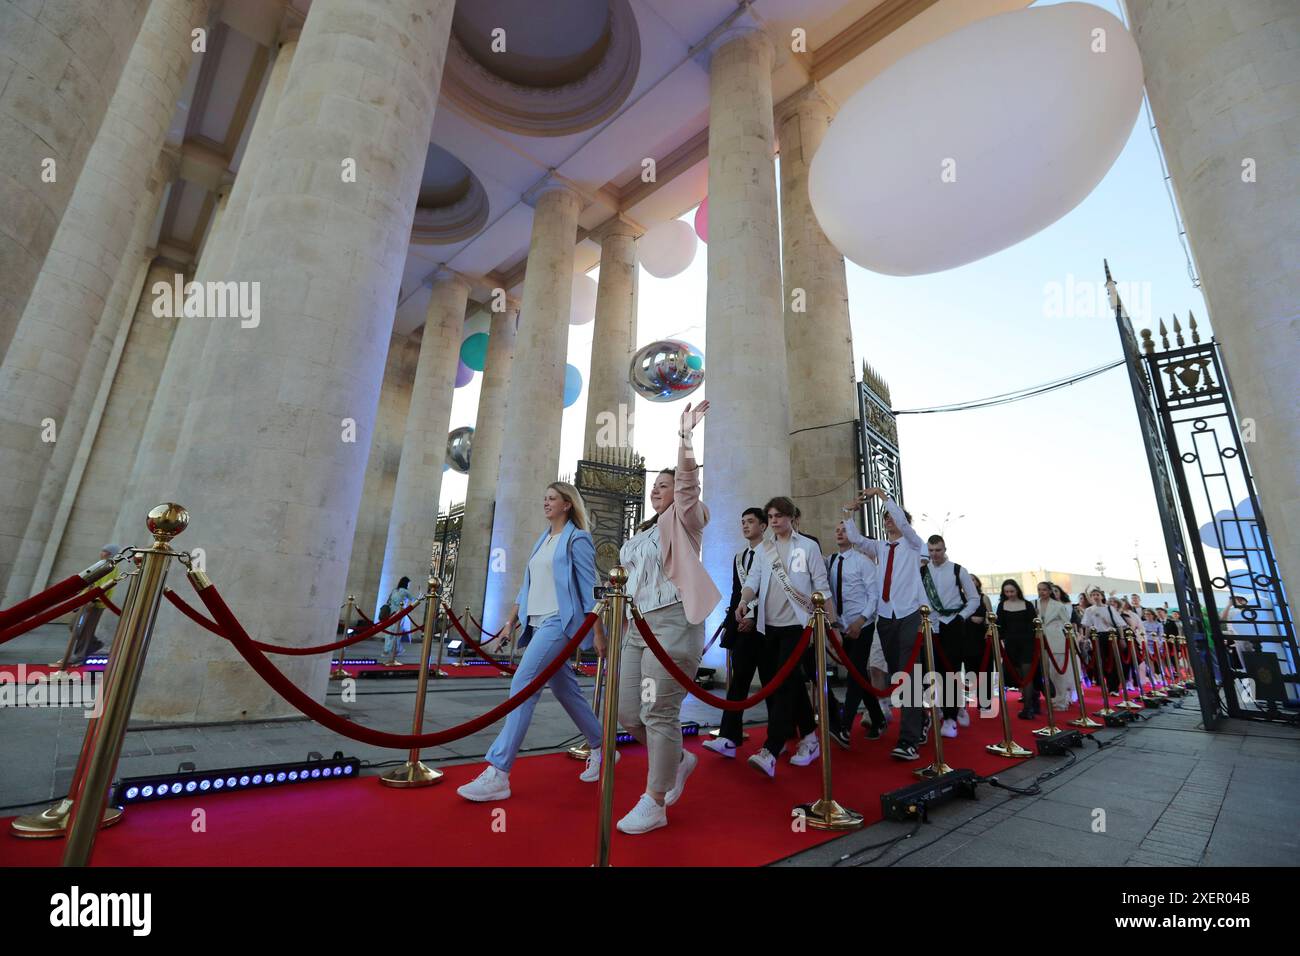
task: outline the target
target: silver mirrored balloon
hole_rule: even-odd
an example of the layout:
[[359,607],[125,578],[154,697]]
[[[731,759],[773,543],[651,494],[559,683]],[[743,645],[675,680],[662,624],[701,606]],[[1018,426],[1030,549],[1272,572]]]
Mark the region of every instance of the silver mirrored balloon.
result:
[[696,390],[704,381],[704,358],[699,349],[687,342],[680,340],[661,340],[649,344],[638,350],[633,357],[629,372],[630,383],[638,395],[650,401],[664,403],[684,398]]
[[462,474],[468,473],[471,463],[471,456],[474,427],[465,426],[453,430],[449,433],[446,451],[446,460],[451,469]]

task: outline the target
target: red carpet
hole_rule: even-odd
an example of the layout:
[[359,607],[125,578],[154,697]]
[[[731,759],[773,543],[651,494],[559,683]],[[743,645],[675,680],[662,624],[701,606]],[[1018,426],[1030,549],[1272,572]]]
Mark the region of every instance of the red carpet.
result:
[[[387,789],[371,778],[282,787],[273,790],[180,798],[129,809],[125,822],[100,834],[94,860],[100,866],[589,866],[596,846],[597,787],[577,780],[582,764],[564,754],[520,758],[511,775],[512,798],[497,804],[471,804],[453,792],[480,772],[482,763],[445,768],[445,779],[434,787],[408,791]],[[772,862],[838,836],[811,829],[797,834],[791,826],[791,807],[820,797],[820,765],[796,768],[782,758],[774,780],[751,769],[743,759],[763,745],[762,727],[748,727],[750,738],[734,761],[704,750],[697,738],[686,744],[701,760],[679,803],[669,810],[669,826],[638,837],[614,833],[612,860],[617,866],[755,866]],[[896,737],[896,722],[883,739],[868,743],[856,732],[852,751],[832,747],[836,800],[874,822],[880,818],[879,794],[914,782],[913,769],[933,758],[933,742],[923,750],[923,762],[904,764],[887,757]],[[1001,739],[1001,721],[975,718],[956,740],[944,740],[947,763],[987,775],[1014,762],[986,753],[984,745]],[[28,841],[0,835],[0,866],[57,865],[64,841]],[[615,819],[628,811],[644,788],[645,758],[642,746],[628,745],[617,768]],[[1040,724],[1012,718],[1014,736],[1022,746],[1034,748],[1031,729]],[[193,809],[205,809],[207,832],[192,832]],[[1038,761],[1043,770],[1058,762],[1051,758]]]

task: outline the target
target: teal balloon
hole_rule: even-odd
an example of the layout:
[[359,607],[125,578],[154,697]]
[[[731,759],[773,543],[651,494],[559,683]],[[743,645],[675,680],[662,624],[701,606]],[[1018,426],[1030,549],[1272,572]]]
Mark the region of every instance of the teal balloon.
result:
[[563,406],[567,408],[573,405],[578,399],[581,393],[583,384],[582,376],[578,369],[571,365],[566,365],[565,372]]
[[476,371],[483,371],[486,359],[488,346],[488,335],[484,333],[476,333],[466,338],[462,344],[460,351],[460,357],[466,366]]
[[686,359],[686,364],[689,369],[696,371],[702,370],[703,366],[703,359],[701,355],[697,354],[689,354]]

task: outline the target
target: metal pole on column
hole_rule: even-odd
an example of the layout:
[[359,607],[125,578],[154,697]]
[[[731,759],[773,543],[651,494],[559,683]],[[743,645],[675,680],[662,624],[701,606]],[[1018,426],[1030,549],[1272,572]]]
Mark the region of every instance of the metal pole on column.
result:
[[154,544],[144,552],[141,570],[132,579],[113,641],[113,652],[118,658],[104,689],[105,700],[85,774],[76,790],[69,794],[72,802],[67,828],[67,843],[62,861],[63,866],[84,866],[89,864],[108,798],[108,792],[117,764],[157,613],[170,560],[180,555],[171,549],[170,541],[185,529],[189,521],[189,513],[179,504],[165,503],[150,510],[145,524],[154,537]]
[[[339,660],[337,665],[330,673],[328,677],[332,680],[342,679],[352,676],[345,668],[346,663],[346,647],[339,649]],[[347,599],[345,607],[344,627],[343,631],[345,641],[349,636],[353,618],[353,613],[355,606],[355,597],[350,594]]]

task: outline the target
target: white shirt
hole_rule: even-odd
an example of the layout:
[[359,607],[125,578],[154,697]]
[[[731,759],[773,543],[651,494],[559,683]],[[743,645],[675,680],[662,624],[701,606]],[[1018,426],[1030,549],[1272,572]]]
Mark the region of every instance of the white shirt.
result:
[[[768,626],[780,626],[780,619],[768,619],[768,605],[776,607],[780,617],[786,617],[781,608],[788,608],[793,619],[789,623],[806,626],[811,615],[807,609],[790,599],[778,578],[774,575],[771,551],[764,542],[756,548],[755,559],[743,587],[759,595],[757,631],[765,633]],[[811,607],[811,594],[815,589],[829,594],[825,562],[815,541],[794,531],[788,540],[778,547],[788,579],[793,588],[808,598]],[[828,607],[828,618],[834,620],[833,607]]]
[[[884,542],[864,537],[850,520],[842,522],[851,545],[876,562],[881,576],[881,598],[878,614],[880,618],[903,618],[915,612],[927,600],[920,574],[921,558],[929,556],[925,544],[907,522],[902,509],[891,499],[886,498],[884,506],[903,536],[898,541]],[[888,599],[884,595],[891,548],[893,552],[892,571]]]
[[628,572],[627,593],[632,597],[640,611],[644,613],[681,602],[681,598],[677,588],[667,576],[663,568],[659,529],[657,524],[627,540],[620,550],[620,562]]
[[831,555],[827,563],[827,573],[833,602],[840,620],[846,627],[862,619],[865,626],[875,620],[879,602],[880,582],[879,569],[859,551],[850,548]]
[[1082,625],[1086,633],[1094,627],[1099,634],[1111,631],[1122,631],[1124,624],[1122,617],[1106,604],[1100,606],[1092,605],[1086,608],[1082,616]]
[[559,612],[558,599],[554,577],[554,560],[559,534],[552,534],[544,541],[530,560],[528,567],[529,579],[529,590],[527,599],[529,623],[536,624]]
[[[943,608],[959,610],[946,614],[940,614],[938,608],[932,607],[931,610],[941,626],[950,623],[959,613],[962,618],[969,618],[980,604],[974,583],[966,569],[962,566],[959,572],[953,573],[959,566],[947,559],[943,564],[929,563],[929,572]],[[961,595],[964,591],[966,598],[963,604]],[[960,589],[957,583],[960,577]]]

